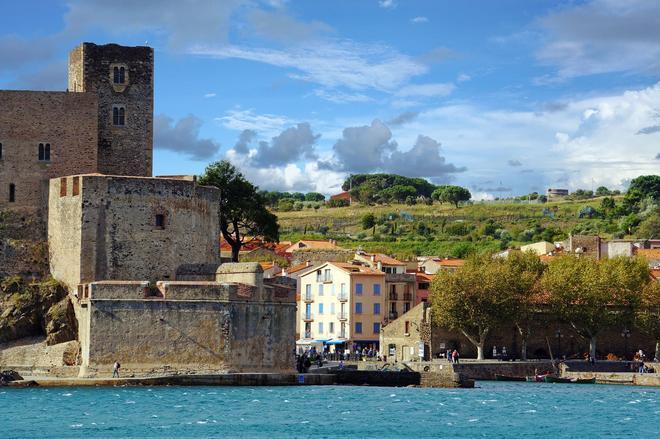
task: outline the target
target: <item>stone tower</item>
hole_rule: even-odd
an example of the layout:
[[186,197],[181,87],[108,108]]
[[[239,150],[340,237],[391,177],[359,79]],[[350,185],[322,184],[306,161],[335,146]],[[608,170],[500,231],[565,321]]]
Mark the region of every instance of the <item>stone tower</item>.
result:
[[69,53],[68,80],[68,91],[73,92],[84,92],[93,93],[98,96],[98,171],[104,174],[117,175],[152,176],[153,124],[153,86],[154,58],[153,49],[149,47],[127,47],[114,44],[98,45],[91,43],[82,43]]

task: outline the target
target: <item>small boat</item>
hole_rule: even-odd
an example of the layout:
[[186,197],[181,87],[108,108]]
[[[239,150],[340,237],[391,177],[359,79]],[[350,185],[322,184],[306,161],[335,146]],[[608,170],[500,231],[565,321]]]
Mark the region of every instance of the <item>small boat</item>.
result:
[[526,379],[527,382],[545,382],[545,377],[550,375],[548,374],[543,374],[541,375],[527,376]]
[[513,376],[501,375],[496,374],[495,376],[495,380],[498,381],[526,381],[526,377],[517,376]]
[[571,378],[565,378],[549,375],[544,378],[545,383],[559,383],[582,384],[595,384],[596,378],[585,379]]

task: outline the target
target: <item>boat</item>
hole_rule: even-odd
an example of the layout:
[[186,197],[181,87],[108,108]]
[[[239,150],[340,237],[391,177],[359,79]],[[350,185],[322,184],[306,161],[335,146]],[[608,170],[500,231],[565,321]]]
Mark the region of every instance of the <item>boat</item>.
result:
[[527,382],[545,382],[544,380],[546,376],[549,376],[549,374],[543,374],[539,375],[527,376],[526,379]]
[[495,380],[498,381],[526,381],[526,377],[516,376],[511,376],[495,374]]
[[596,378],[583,379],[573,378],[565,378],[549,375],[544,378],[545,383],[560,383],[583,384],[596,384]]

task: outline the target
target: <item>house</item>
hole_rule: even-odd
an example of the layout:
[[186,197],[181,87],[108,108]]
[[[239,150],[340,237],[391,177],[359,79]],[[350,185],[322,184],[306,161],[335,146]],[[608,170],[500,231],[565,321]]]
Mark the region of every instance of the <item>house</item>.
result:
[[407,264],[384,254],[376,253],[372,254],[361,251],[356,252],[354,261],[361,263],[371,268],[379,270],[386,274],[385,281],[385,287],[387,292],[386,301],[387,314],[385,323],[396,319],[400,315],[410,310],[414,303],[416,291],[416,280],[415,275],[407,272]]
[[345,200],[349,202],[350,204],[351,200],[351,197],[350,192],[346,191],[343,191],[330,197],[331,200]]
[[[296,280],[296,304],[300,303],[301,291],[301,285],[300,276],[310,269],[321,264],[315,264],[310,261],[305,261],[300,264],[291,266],[287,268],[282,268],[279,273],[273,275],[276,277],[288,277]],[[300,331],[301,313],[302,307],[297,305],[296,316],[296,340],[300,339]]]
[[282,268],[278,266],[275,262],[258,262],[261,267],[263,271],[263,278],[267,279],[275,277],[277,274],[281,273],[282,269]]
[[420,264],[420,270],[427,274],[435,274],[441,269],[453,271],[464,265],[465,261],[463,259],[445,258],[435,258],[433,259],[429,259],[425,261]]
[[520,250],[523,252],[532,251],[539,256],[549,254],[555,250],[555,244],[545,241],[535,243],[521,246]]
[[416,283],[415,306],[416,306],[423,302],[429,302],[430,288],[431,283],[435,277],[435,275],[427,274],[423,272],[416,272],[415,275],[416,279]]
[[652,249],[639,249],[636,251],[636,255],[644,258],[648,260],[649,266],[654,269],[660,269],[660,248],[656,248]]
[[292,254],[295,250],[331,250],[339,248],[336,244],[336,241],[331,239],[326,241],[322,240],[301,240],[294,243],[290,245],[283,249],[284,253],[288,254]]
[[301,341],[321,341],[326,344],[332,346],[331,350],[342,352],[348,350],[352,352],[356,349],[366,347],[378,348],[381,328],[384,322],[385,288],[385,273],[363,265],[335,262],[327,262],[304,272],[300,277],[302,291],[299,306],[302,311],[300,319],[301,330]]
[[386,357],[386,361],[391,363],[396,362],[430,360],[431,356],[431,309],[425,301],[418,304],[409,311],[382,329],[380,345],[382,346],[382,355]]

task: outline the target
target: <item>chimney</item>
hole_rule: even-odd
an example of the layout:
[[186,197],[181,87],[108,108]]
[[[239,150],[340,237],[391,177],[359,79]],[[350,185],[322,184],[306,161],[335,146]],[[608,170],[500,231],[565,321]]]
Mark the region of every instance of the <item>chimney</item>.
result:
[[306,267],[310,267],[311,265],[311,261],[306,261],[305,264]]
[[382,271],[382,263],[380,261],[377,263],[377,267],[379,271]]
[[374,262],[375,262],[375,255],[372,254],[371,257],[371,261]]

